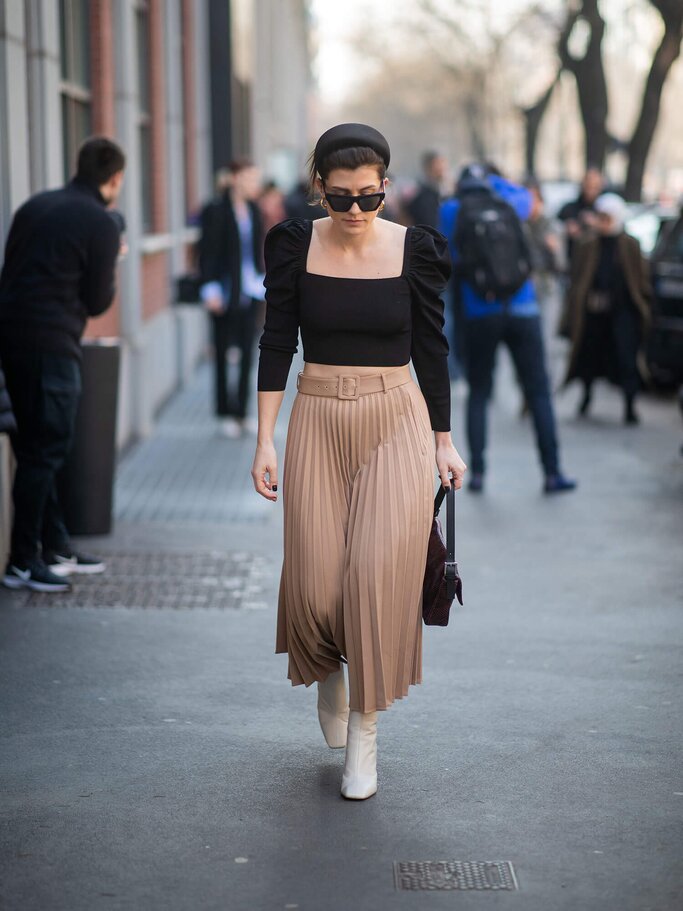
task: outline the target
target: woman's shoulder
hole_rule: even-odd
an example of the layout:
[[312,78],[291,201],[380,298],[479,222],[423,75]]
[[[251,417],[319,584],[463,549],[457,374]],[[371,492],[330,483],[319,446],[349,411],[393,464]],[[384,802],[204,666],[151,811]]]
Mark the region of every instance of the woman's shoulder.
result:
[[408,228],[409,254],[408,273],[433,280],[445,284],[449,277],[451,270],[451,262],[447,239],[441,232],[429,225],[415,225]]
[[299,262],[306,247],[307,241],[310,236],[312,221],[302,218],[288,218],[272,227],[268,232],[265,239],[265,253],[269,264],[289,262],[295,263]]
[[312,222],[310,220],[299,217],[292,217],[284,220],[274,225],[267,233],[267,238],[274,242],[300,242],[308,236]]

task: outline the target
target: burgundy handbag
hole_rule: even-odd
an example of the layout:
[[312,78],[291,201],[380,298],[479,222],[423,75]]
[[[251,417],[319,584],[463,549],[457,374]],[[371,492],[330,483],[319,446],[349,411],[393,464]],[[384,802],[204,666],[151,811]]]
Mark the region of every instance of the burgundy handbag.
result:
[[[459,574],[455,549],[455,489],[452,483],[448,491],[441,485],[434,501],[434,515],[429,541],[423,588],[422,609],[424,624],[446,626],[449,620],[449,612],[455,597],[463,605],[462,592],[462,581]],[[445,542],[441,524],[438,515],[445,497],[447,506]]]

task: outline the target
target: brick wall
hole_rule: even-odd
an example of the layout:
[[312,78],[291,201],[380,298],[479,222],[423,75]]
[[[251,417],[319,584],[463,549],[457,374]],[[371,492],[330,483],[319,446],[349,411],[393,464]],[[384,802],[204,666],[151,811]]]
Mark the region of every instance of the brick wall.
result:
[[165,183],[166,179],[166,121],[164,47],[164,29],[162,0],[149,0],[150,34],[150,75],[152,128],[151,132],[152,164],[152,223],[154,233],[162,233],[168,229],[167,200]]
[[193,12],[193,0],[182,0],[182,55],[184,107],[183,111],[184,129],[185,178],[186,198],[186,211],[190,213],[195,212],[200,203],[198,188],[196,132],[195,128],[196,116],[194,99],[196,90],[195,73],[197,62],[195,58],[195,22]]
[[[112,0],[90,0],[91,31],[90,40],[92,87],[92,112],[94,133],[116,139],[115,110],[115,89],[114,44],[112,8]],[[94,320],[89,320],[85,335],[90,338],[118,336],[120,332],[120,319],[118,297],[106,313]]]

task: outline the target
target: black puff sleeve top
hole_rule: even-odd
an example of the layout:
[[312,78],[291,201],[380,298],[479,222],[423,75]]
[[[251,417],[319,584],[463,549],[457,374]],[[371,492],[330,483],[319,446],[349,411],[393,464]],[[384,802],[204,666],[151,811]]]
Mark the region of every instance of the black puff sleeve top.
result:
[[411,360],[428,407],[432,428],[436,431],[450,431],[450,384],[447,363],[448,343],[443,333],[444,306],[440,296],[450,276],[451,267],[447,239],[430,226],[410,226],[406,231],[403,268],[400,276],[376,279],[332,277],[307,272],[306,265],[313,221],[293,217],[277,225],[268,232],[265,242],[266,319],[259,346],[258,390],[284,390],[300,328],[305,361],[320,364],[389,367],[402,366]]

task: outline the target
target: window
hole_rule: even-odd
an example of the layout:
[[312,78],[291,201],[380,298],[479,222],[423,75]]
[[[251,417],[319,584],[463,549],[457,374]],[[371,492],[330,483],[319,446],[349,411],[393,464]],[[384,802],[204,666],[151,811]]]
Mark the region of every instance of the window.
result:
[[141,207],[143,232],[148,233],[153,230],[153,192],[152,171],[151,110],[152,106],[151,95],[150,62],[151,43],[150,38],[150,18],[147,3],[138,3],[136,10],[136,40],[138,83],[138,113],[137,122],[140,162]]
[[65,179],[69,179],[75,168],[78,148],[92,130],[92,110],[90,48],[89,44],[90,28],[89,5],[88,0],[60,0],[61,103],[63,155]]

